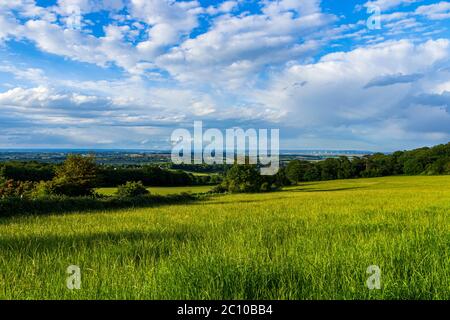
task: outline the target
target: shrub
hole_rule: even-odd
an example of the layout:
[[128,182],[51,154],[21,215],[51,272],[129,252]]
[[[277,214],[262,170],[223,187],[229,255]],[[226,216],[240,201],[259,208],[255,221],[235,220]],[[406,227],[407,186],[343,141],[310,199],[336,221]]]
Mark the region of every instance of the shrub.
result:
[[144,186],[141,181],[135,182],[130,181],[123,184],[125,185],[120,185],[117,190],[116,195],[119,197],[126,198],[130,197],[129,198],[141,196],[149,194],[149,192]]
[[282,167],[277,174],[268,176],[261,175],[257,166],[248,164],[242,165],[235,164],[228,170],[222,183],[211,190],[211,193],[222,193],[226,192],[237,193],[247,193],[268,192],[280,189],[283,185],[289,185],[290,181],[286,177],[285,171]]
[[101,198],[87,197],[52,196],[33,199],[13,197],[4,198],[0,198],[0,217],[20,215],[46,214],[47,213],[63,213],[76,211],[97,210],[104,210],[137,207],[144,207],[158,205],[184,203],[188,203],[197,200],[201,196],[188,194],[174,194],[172,195],[154,195],[130,198],[110,197]]
[[36,185],[32,193],[32,197],[35,198],[54,196],[84,197],[85,196],[93,196],[94,192],[92,188],[88,188],[84,185],[78,183],[74,181],[68,181],[64,179],[57,179],[59,180],[46,181],[42,181]]
[[51,181],[42,181],[37,184],[31,194],[31,197],[34,199],[38,198],[49,197],[56,194],[54,183]]
[[6,180],[2,179],[0,182],[0,198],[18,197],[19,198],[28,197],[31,195],[34,188],[34,183],[29,181],[15,181],[10,179]]
[[224,185],[220,184],[221,185],[217,185],[210,190],[209,193],[225,193],[229,190]]

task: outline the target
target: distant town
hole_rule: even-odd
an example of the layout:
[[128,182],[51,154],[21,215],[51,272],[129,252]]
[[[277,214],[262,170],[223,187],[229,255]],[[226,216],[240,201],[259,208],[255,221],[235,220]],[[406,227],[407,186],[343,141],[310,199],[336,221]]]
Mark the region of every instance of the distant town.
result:
[[[170,151],[164,150],[160,151],[156,150],[100,150],[96,149],[92,150],[86,149],[4,149],[0,151],[0,162],[11,161],[33,161],[49,163],[59,163],[64,161],[68,154],[95,155],[97,162],[102,164],[121,165],[138,165],[152,163],[167,163],[171,162],[171,155]],[[280,162],[287,162],[295,159],[311,161],[317,161],[329,158],[333,158],[341,156],[345,156],[349,158],[359,157],[372,154],[374,152],[355,150],[282,150],[280,156]]]

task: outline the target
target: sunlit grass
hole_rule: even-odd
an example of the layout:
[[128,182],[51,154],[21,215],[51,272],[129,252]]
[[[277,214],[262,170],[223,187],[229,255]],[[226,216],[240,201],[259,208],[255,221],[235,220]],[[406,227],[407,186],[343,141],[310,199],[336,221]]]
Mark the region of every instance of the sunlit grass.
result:
[[[450,299],[450,176],[436,177],[397,177],[308,183],[276,193],[219,196],[200,202],[151,208],[33,217],[18,217],[0,220],[0,298],[36,299],[180,299],[184,298],[209,299]],[[65,287],[66,267],[72,264],[80,266],[82,271],[82,289],[71,291]],[[381,269],[381,290],[369,290],[366,286],[368,265],[378,265]]]

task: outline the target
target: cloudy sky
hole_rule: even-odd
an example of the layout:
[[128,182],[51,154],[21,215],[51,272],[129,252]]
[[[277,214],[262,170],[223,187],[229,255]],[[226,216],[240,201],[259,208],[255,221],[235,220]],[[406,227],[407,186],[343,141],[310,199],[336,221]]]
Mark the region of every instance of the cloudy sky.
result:
[[[192,128],[194,120],[202,120],[205,127],[225,129],[236,126],[244,128],[279,128],[282,149],[349,149],[389,151],[450,142],[450,2],[418,0],[376,0],[372,1],[332,0],[225,0],[60,0],[56,1],[0,0],[0,148],[121,148],[170,149],[170,134],[174,128]],[[368,28],[374,6],[380,10],[381,29]]]

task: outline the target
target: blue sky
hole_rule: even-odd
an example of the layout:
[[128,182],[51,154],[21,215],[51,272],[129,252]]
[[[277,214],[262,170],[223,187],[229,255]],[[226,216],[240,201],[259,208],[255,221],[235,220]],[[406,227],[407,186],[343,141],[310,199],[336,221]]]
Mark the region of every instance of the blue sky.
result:
[[[204,127],[224,129],[237,126],[244,128],[279,128],[282,149],[355,149],[390,151],[449,142],[450,136],[450,1],[404,0],[343,1],[331,0],[231,0],[223,1],[201,0],[62,0],[48,1],[14,0],[0,2],[0,148],[123,148],[170,149],[170,134],[176,128],[191,128],[195,120],[202,120]],[[368,28],[368,22],[379,17],[380,29]]]

